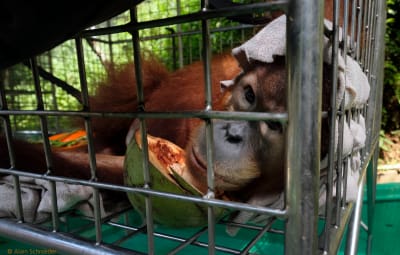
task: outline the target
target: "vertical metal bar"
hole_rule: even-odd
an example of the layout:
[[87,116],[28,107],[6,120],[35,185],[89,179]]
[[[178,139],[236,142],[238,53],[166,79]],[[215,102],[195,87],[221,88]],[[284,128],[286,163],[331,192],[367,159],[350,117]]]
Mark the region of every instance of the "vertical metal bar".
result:
[[[43,141],[43,147],[45,155],[47,170],[46,174],[50,174],[53,169],[53,162],[51,149],[48,132],[47,120],[47,116],[39,116]],[[38,69],[36,59],[35,57],[30,59],[30,64],[31,64],[34,81],[35,92],[37,103],[37,109],[44,112],[44,106],[43,95],[41,89]],[[54,181],[49,181],[50,187],[51,196],[52,204],[52,215],[53,231],[58,231],[59,227],[58,211],[56,191],[56,186]]]
[[[342,30],[343,36],[342,34],[343,46],[343,55],[345,55],[347,54],[348,42],[347,37],[348,33],[348,29],[349,23],[348,25],[349,15],[349,0],[344,0],[343,13],[343,23]],[[346,58],[345,59],[346,61]]]
[[362,175],[362,177],[358,186],[357,196],[352,216],[351,217],[349,224],[348,235],[346,247],[346,254],[349,254],[353,255],[357,254],[358,244],[358,240],[360,227],[361,215],[364,185],[365,181],[365,175]]
[[[182,26],[181,24],[177,24],[178,44],[178,61],[179,65],[178,66],[179,68],[183,67],[184,63],[183,58],[183,44],[181,32],[182,32]],[[181,13],[181,0],[176,0],[176,5],[177,13],[178,17]]]
[[[385,40],[384,42],[386,15],[386,1],[375,1],[376,19],[374,31],[374,35],[375,39],[372,59],[373,67],[371,71],[372,75],[371,80],[375,87],[374,91],[376,95],[375,105],[368,105],[369,109],[369,112],[375,114],[373,129],[373,135],[368,136],[378,137],[381,123],[383,87],[383,79],[384,71],[383,73],[384,61],[384,48]],[[373,166],[374,167],[368,168],[367,175],[367,194],[368,202],[367,206],[368,212],[368,245],[367,254],[371,254],[371,243],[372,245],[374,226],[373,221],[375,213],[376,178],[377,157]],[[376,158],[378,155],[379,147],[377,145],[376,152]],[[366,144],[372,144],[371,141]]]
[[[56,93],[56,87],[54,83],[51,83],[51,90],[50,92],[52,96],[52,103],[54,107],[53,110],[58,110],[58,103]],[[47,61],[49,65],[49,72],[53,74],[53,70],[52,55],[50,50],[46,55],[47,57]],[[55,123],[54,128],[55,130],[59,130],[60,127],[59,118],[58,116],[53,118]]]
[[376,13],[375,6],[376,1],[371,0],[368,9],[369,7],[369,21],[368,26],[369,30],[368,45],[367,57],[366,60],[368,64],[369,75],[369,79],[373,74],[372,68],[373,68],[372,56],[374,48],[375,34]]
[[[339,206],[340,209],[344,209],[347,205],[347,187],[348,173],[350,166],[351,168],[351,163],[353,159],[353,155],[351,153],[344,161],[343,173],[342,188],[341,190],[343,191],[342,193],[342,197],[341,197]],[[340,218],[338,218],[338,219],[340,223]],[[356,170],[355,168],[354,170]],[[358,168],[357,170],[359,170]]]
[[177,63],[177,58],[176,39],[176,33],[174,29],[169,27],[167,28],[166,28],[169,32],[171,36],[170,37],[172,38],[170,38],[172,42],[171,41],[172,55],[172,69],[175,70],[176,70],[178,66]]
[[[380,128],[381,108],[382,103],[383,81],[383,69],[384,39],[379,37],[383,35],[382,28],[384,32],[384,27],[378,22],[382,22],[382,13],[378,9],[377,15],[377,19],[375,32],[374,36],[377,40],[372,51],[371,72],[369,79],[371,87],[370,97],[368,103],[367,108],[366,120],[367,132],[368,132],[366,144],[369,151],[373,151],[376,148],[371,148],[374,138],[378,136]],[[386,19],[385,14],[383,14],[385,19]]]
[[365,26],[366,34],[365,42],[366,42],[364,50],[365,50],[364,58],[363,62],[364,61],[365,71],[369,79],[370,75],[370,68],[369,55],[371,47],[371,39],[370,41],[371,35],[371,14],[372,16],[371,10],[372,12],[371,4],[372,0],[367,0],[367,3],[365,11],[366,15],[366,22]]
[[377,1],[373,1],[372,6],[372,10],[371,25],[371,36],[370,41],[371,41],[369,58],[371,69],[371,76],[375,74],[373,68],[374,70],[374,64],[375,46],[377,38],[376,39],[377,27],[378,16],[377,11],[377,5],[378,5]]
[[367,219],[368,229],[367,234],[368,238],[367,239],[367,249],[366,254],[370,254],[372,246],[373,237],[374,221],[375,212],[376,192],[376,172],[378,161],[379,150],[379,146],[375,147],[375,152],[374,156],[368,166],[367,171],[367,215],[368,215]]
[[368,25],[369,17],[369,10],[368,8],[370,0],[364,0],[363,10],[362,14],[363,18],[363,24],[362,26],[363,32],[362,36],[363,40],[363,44],[361,50],[361,61],[363,68],[363,69],[367,74],[368,72],[368,67],[366,67],[366,55],[368,47],[369,29]]
[[[78,67],[80,82],[82,92],[82,99],[83,107],[85,111],[89,111],[90,109],[88,88],[87,84],[85,64],[83,51],[82,38],[78,37],[75,41],[77,53]],[[91,179],[96,182],[97,178],[96,174],[97,166],[94,146],[93,139],[92,124],[90,118],[85,118],[85,127],[88,145],[89,162],[90,166],[91,174]],[[97,188],[93,188],[94,210],[94,216],[96,239],[96,244],[100,244],[102,240],[101,221],[100,198],[99,190]]]
[[[343,163],[344,163],[343,172],[343,183],[342,188],[343,192],[342,196],[340,200],[340,205],[338,205],[342,208],[345,208],[347,203],[347,187],[348,171],[356,170],[359,171],[359,169],[352,169],[351,167],[353,160],[353,150],[352,150],[349,155],[346,156]],[[347,124],[350,128],[351,130],[351,121],[354,117],[353,113],[354,109],[352,109],[347,112],[346,118],[347,116],[347,121],[346,119]]]
[[[14,148],[12,140],[12,136],[11,125],[9,116],[2,117],[3,121],[4,128],[4,132],[7,144],[10,163],[10,168],[15,170],[16,166],[16,161]],[[15,191],[16,213],[17,220],[20,222],[24,221],[23,209],[21,193],[21,188],[19,180],[19,176],[13,174],[13,184]],[[8,110],[7,102],[5,92],[5,85],[2,81],[0,84],[0,110]]]
[[336,177],[337,175],[336,184],[336,214],[335,225],[336,225],[341,222],[340,221],[340,202],[341,194],[343,169],[345,165],[344,166],[343,159],[343,155],[344,133],[344,126],[346,115],[345,117],[344,103],[346,99],[345,97],[345,93],[344,92],[341,105],[339,109],[338,124],[339,125],[338,130],[337,156],[337,164]]
[[[140,51],[139,34],[138,30],[131,31],[134,54],[135,68],[135,73],[137,89],[138,103],[138,111],[144,111],[144,99],[143,80],[141,68],[141,58]],[[140,118],[140,130],[142,139],[143,163],[143,167],[144,181],[145,183],[144,188],[148,189],[151,188],[151,180],[149,172],[148,144],[147,141],[147,131],[145,119]],[[154,229],[153,222],[152,201],[150,196],[145,196],[146,218],[148,253],[150,254],[154,254]],[[137,11],[136,7],[130,10],[131,22],[136,23],[138,22],[137,15]]]
[[[114,59],[113,44],[113,38],[112,40],[113,35],[112,34],[108,34],[107,36],[108,40],[108,46],[109,54],[110,60],[109,58],[110,63],[114,63]],[[112,25],[112,24],[111,20],[107,20],[107,27],[111,27]]]
[[335,170],[336,141],[335,136],[336,138],[335,130],[336,132],[337,112],[336,110],[338,106],[336,102],[337,94],[338,79],[335,77],[338,77],[338,63],[339,35],[339,19],[340,1],[336,0],[333,3],[333,8],[332,33],[332,51],[331,56],[332,62],[331,64],[332,68],[331,79],[332,83],[331,98],[331,107],[332,111],[329,112],[329,122],[331,123],[330,130],[330,147],[328,157],[328,169],[327,180],[326,209],[325,213],[326,217],[324,232],[325,234],[324,247],[324,251],[328,251],[330,239],[330,233],[329,228],[331,227],[333,214],[333,203],[330,201],[333,201],[333,191],[334,185],[333,178]]
[[384,38],[385,34],[386,16],[386,1],[376,1],[376,15],[375,13],[376,20],[375,25],[376,27],[374,35],[375,37],[373,60],[372,59],[373,64],[372,73],[374,74],[371,78],[371,80],[375,80],[376,86],[376,92],[377,96],[376,100],[379,110],[375,110],[374,113],[376,115],[375,119],[377,120],[374,124],[374,128],[377,136],[381,127],[381,117],[382,113],[381,108],[382,108],[383,86],[384,68],[385,42]]
[[[201,20],[202,30],[202,50],[205,84],[205,111],[212,110],[211,67],[211,52],[210,33],[209,20]],[[214,168],[213,135],[213,125],[212,120],[208,119],[205,126],[206,130],[207,159],[207,177],[208,189],[207,198],[215,198],[214,187]],[[208,208],[208,254],[215,254],[215,224],[214,209],[211,205]],[[202,11],[207,11],[209,4],[208,0],[204,0],[202,3]]]
[[[336,216],[335,223],[336,227],[341,221],[341,208],[345,197],[344,192],[345,183],[346,179],[345,177],[347,172],[347,159],[343,157],[344,130],[345,123],[348,124],[347,115],[348,114],[345,109],[344,103],[346,99],[346,93],[344,93],[339,111],[340,111],[339,119],[338,140],[337,170],[336,189]],[[348,6],[349,4],[349,0],[343,0],[343,18],[342,37],[343,49],[339,54],[343,57],[345,66],[347,63],[348,39],[348,30],[349,10]],[[346,84],[342,84],[342,86],[346,86]]]
[[[373,16],[376,20],[375,24],[376,28],[374,34],[375,40],[373,51],[373,55],[372,66],[368,67],[370,71],[371,96],[368,103],[366,120],[367,132],[367,139],[366,146],[370,153],[374,153],[367,172],[368,204],[368,253],[371,253],[370,246],[372,241],[373,223],[375,200],[376,184],[375,177],[379,148],[375,142],[379,134],[381,113],[380,108],[382,104],[383,79],[384,47],[384,41],[386,14],[386,1],[377,1],[376,12]],[[346,254],[356,254],[358,246],[357,242],[359,233],[360,217],[357,213],[360,214],[356,207],[349,231],[349,238],[346,247]],[[363,201],[356,201],[360,204],[355,206],[361,206]],[[362,195],[362,185],[358,193]]]
[[363,0],[358,0],[356,9],[357,11],[357,36],[356,55],[356,60],[359,62],[361,62],[361,45],[363,44],[362,35],[362,22],[363,18],[362,12]]
[[[205,111],[212,110],[212,100],[211,77],[211,50],[210,37],[209,20],[202,20],[202,31],[203,43],[202,48],[203,52],[202,53],[203,56],[205,84]],[[208,181],[209,187],[213,190],[214,185],[213,172],[214,171],[210,171],[208,175]],[[206,11],[207,6],[202,9]],[[212,152],[210,155],[206,155],[212,157]],[[209,4],[207,3],[204,5],[206,6]],[[213,163],[212,161],[207,163]],[[211,166],[214,164],[208,164]],[[212,134],[212,129],[210,133]],[[211,170],[213,169],[208,169]]]
[[[16,197],[15,196],[16,202],[17,221],[22,222],[24,221],[23,209],[21,192],[21,188],[19,178],[19,176],[15,175],[13,175],[13,184],[15,189],[15,193]],[[9,147],[9,151],[11,151],[10,145]]]
[[193,53],[192,40],[189,40],[189,51],[188,62],[191,63],[193,62]]
[[352,2],[351,7],[351,11],[350,36],[350,47],[351,55],[354,59],[355,57],[356,52],[355,49],[355,43],[356,37],[355,39],[356,23],[356,8],[357,0],[351,0]]
[[[288,99],[288,106],[289,122],[288,126],[287,167],[286,203],[289,216],[286,225],[285,254],[316,254],[318,245],[317,231],[320,164],[320,138],[321,116],[322,86],[322,54],[323,16],[324,2],[316,0],[294,0],[289,2],[288,8],[287,31]],[[310,66],[315,67],[310,70]]]

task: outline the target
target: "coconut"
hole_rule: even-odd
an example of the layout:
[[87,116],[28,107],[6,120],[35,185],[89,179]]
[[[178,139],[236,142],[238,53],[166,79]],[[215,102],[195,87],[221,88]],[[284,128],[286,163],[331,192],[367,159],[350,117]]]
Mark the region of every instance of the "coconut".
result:
[[[182,195],[196,196],[200,197],[204,196],[207,190],[207,179],[199,180],[193,177],[185,164],[185,152],[182,148],[167,140],[149,135],[147,135],[149,162],[150,185],[151,189],[158,191]],[[208,207],[205,205],[183,200],[171,199],[159,196],[150,196],[152,202],[153,218],[155,222],[166,226],[177,227],[192,227],[207,225],[207,212]],[[127,147],[124,165],[125,173],[124,177],[126,185],[136,187],[144,187],[145,183],[144,179],[142,143],[140,132],[137,131],[134,137]],[[129,192],[128,197],[132,205],[141,215],[145,216],[145,195],[134,192]],[[222,208],[214,208],[215,217],[220,218],[225,214],[226,210]]]

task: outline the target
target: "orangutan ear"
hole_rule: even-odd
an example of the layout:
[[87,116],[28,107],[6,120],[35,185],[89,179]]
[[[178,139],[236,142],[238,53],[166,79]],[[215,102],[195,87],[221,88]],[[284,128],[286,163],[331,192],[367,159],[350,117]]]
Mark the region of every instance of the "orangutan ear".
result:
[[221,92],[223,92],[228,88],[233,85],[234,85],[234,80],[223,80],[219,82],[221,83],[220,84]]

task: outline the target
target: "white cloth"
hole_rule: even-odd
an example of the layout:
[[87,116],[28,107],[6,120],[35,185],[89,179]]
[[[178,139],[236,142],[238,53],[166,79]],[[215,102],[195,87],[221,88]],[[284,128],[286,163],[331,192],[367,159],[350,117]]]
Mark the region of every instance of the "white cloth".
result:
[[[25,222],[36,223],[43,222],[51,216],[52,210],[52,200],[50,183],[45,180],[26,177],[19,177],[24,218]],[[87,216],[93,216],[94,214],[93,188],[88,186],[68,184],[64,183],[56,182],[56,192],[58,212],[64,212],[70,209],[75,208]],[[13,178],[12,176],[7,176],[0,178],[0,218],[5,217],[16,217],[17,213],[16,200],[16,195]],[[121,208],[122,204],[116,201],[111,211],[105,208],[104,194],[100,194],[100,210],[102,216],[106,216],[115,211]]]
[[[267,25],[249,40],[240,46],[233,49],[232,53],[235,57],[245,72],[253,62],[258,61],[271,64],[274,60],[274,56],[285,56],[286,52],[286,15],[282,15]],[[348,56],[344,57],[338,53],[338,83],[336,103],[338,109],[344,97],[345,99],[345,109],[356,108],[360,108],[369,99],[370,88],[367,77],[364,73],[359,65],[355,60]],[[332,64],[332,46],[328,38],[324,36],[324,62],[328,64]],[[330,29],[332,26],[331,21],[325,20],[325,26]],[[343,38],[341,29],[339,32],[339,38]]]

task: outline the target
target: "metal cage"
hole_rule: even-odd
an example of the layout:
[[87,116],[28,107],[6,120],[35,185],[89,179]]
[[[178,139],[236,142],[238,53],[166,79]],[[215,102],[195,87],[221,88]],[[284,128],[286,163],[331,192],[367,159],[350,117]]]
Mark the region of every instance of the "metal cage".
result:
[[[266,235],[274,235],[281,246],[278,251],[287,254],[336,254],[347,231],[345,246],[346,254],[357,254],[359,231],[367,231],[369,247],[372,241],[375,189],[382,97],[385,15],[385,1],[369,0],[334,0],[333,21],[332,29],[323,28],[323,1],[309,0],[292,0],[287,1],[269,1],[219,9],[210,9],[208,1],[203,1],[199,12],[173,16],[158,20],[137,21],[135,7],[130,10],[131,21],[125,24],[102,28],[84,30],[74,39],[77,52],[77,60],[84,111],[45,110],[36,59],[29,59],[32,67],[34,89],[38,104],[37,110],[8,110],[4,83],[0,87],[1,101],[0,115],[11,161],[9,168],[1,168],[0,173],[12,176],[15,192],[17,214],[14,219],[0,218],[0,234],[22,242],[50,248],[60,253],[109,254],[185,254],[187,247],[195,247],[198,254],[247,254],[258,253],[255,248],[267,251],[268,242],[263,242]],[[208,170],[209,193],[207,197],[194,197],[158,192],[147,186],[141,188],[113,185],[96,181],[96,160],[93,150],[93,136],[90,123],[92,117],[113,118],[127,117],[140,119],[142,134],[146,134],[145,123],[147,118],[202,118],[206,123],[208,145],[212,143],[212,119],[234,119],[257,120],[276,119],[287,122],[287,164],[285,195],[285,208],[281,210],[214,199],[212,169]],[[205,83],[206,102],[202,111],[157,113],[142,111],[116,114],[90,111],[82,40],[89,37],[127,32],[132,35],[132,50],[138,80],[139,102],[143,100],[140,72],[140,45],[139,31],[143,29],[183,23],[190,21],[201,21],[202,54],[205,70]],[[289,18],[287,26],[287,57],[288,113],[282,114],[214,111],[211,103],[210,76],[210,60],[212,53],[209,20],[221,17],[265,11],[272,8],[284,10]],[[29,173],[14,168],[13,133],[10,117],[20,115],[34,116],[39,119],[48,169],[52,169],[51,148],[48,138],[48,119],[53,116],[79,117],[85,120],[92,175],[91,180],[61,178],[48,173],[44,175]],[[332,56],[349,55],[357,61],[367,75],[371,89],[370,97],[363,109],[345,110],[334,105],[335,111],[321,112],[322,67],[323,63],[322,52],[324,32],[332,41]],[[334,144],[330,146],[329,166],[327,183],[320,183],[320,126],[322,118],[330,118],[332,123],[337,123],[338,136],[342,138],[344,122],[357,118],[361,114],[366,117],[366,145],[361,151],[360,177],[358,181],[356,202],[347,203],[345,191],[333,197],[334,189],[340,190],[346,183],[346,166],[350,157],[334,157]],[[156,196],[188,201],[208,206],[208,226],[180,236],[180,230],[173,232],[154,227],[150,196]],[[30,177],[48,181],[53,204],[51,218],[43,224],[26,223],[23,214],[20,183],[20,177]],[[101,218],[99,190],[141,193],[146,197],[147,218],[144,226],[136,225],[129,220],[132,208],[122,208],[118,213]],[[228,237],[221,230],[228,222],[216,222],[213,213],[214,208],[220,206],[232,209],[249,211],[273,216],[278,222],[270,222],[263,226],[245,225],[239,226],[252,232],[248,240]],[[56,182],[88,186],[93,188],[93,217],[74,214],[73,211],[57,212]],[[326,185],[326,204],[323,217],[318,214],[320,185]],[[368,197],[368,218],[366,223],[361,221],[362,200],[365,183]],[[339,38],[339,19],[345,20],[341,25],[344,31],[350,31],[348,37]],[[224,239],[228,243],[241,242],[240,247],[231,247],[221,244],[220,239]],[[337,77],[338,63],[334,61],[331,76]],[[129,239],[140,238],[139,245],[129,245]],[[211,145],[207,162],[210,167],[213,161]],[[110,240],[107,236],[109,232],[116,233],[117,238]],[[335,139],[335,124],[332,125],[331,142]],[[168,244],[160,250],[160,239],[166,240]],[[148,172],[148,165],[144,164],[144,173]],[[90,230],[90,237],[81,234]],[[276,255],[276,250],[270,252]]]

